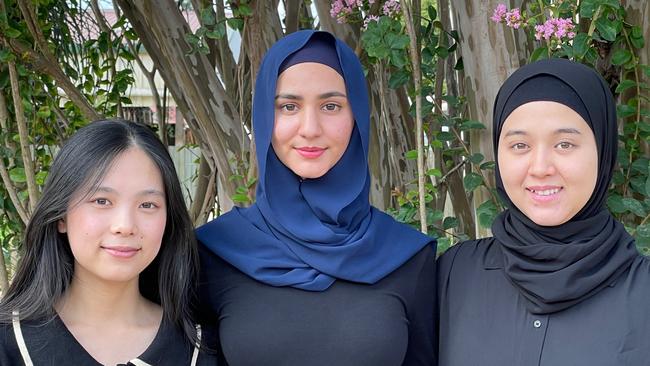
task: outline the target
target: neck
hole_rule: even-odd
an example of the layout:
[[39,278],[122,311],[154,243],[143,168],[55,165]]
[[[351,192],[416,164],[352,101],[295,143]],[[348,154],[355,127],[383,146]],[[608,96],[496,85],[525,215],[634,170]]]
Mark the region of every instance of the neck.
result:
[[141,296],[139,290],[138,277],[125,282],[108,281],[92,276],[85,276],[76,269],[72,281],[62,299],[57,303],[56,308],[58,315],[68,324],[82,324],[89,325],[110,324],[114,325],[121,324],[133,325],[151,322],[152,310],[158,306]]

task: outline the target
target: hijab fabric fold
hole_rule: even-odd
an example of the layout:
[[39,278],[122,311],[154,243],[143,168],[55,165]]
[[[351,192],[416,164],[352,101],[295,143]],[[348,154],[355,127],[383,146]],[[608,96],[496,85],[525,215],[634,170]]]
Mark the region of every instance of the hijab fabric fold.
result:
[[[349,47],[327,32],[306,30],[290,34],[273,45],[264,57],[257,78],[253,103],[253,130],[256,141],[259,176],[255,204],[248,208],[236,208],[205,225],[197,229],[197,238],[210,250],[252,278],[272,286],[287,286],[312,291],[324,291],[338,279],[368,284],[375,283],[399,267],[430,242],[435,244],[435,240],[395,220],[370,205],[369,200],[370,176],[367,163],[369,136],[369,105],[365,77],[359,60]],[[280,161],[271,147],[274,119],[276,84],[278,76],[288,57],[290,65],[300,62],[319,62],[333,68],[343,76],[355,123],[347,149],[339,161],[322,178],[302,180]],[[317,56],[324,41],[338,59],[339,70],[329,56]],[[318,52],[305,50],[302,55],[296,55],[307,45]]]
[[590,127],[595,137],[599,161],[597,182],[594,191],[585,206],[569,221],[558,226],[548,227],[537,225],[516,208],[505,192],[497,163],[496,172],[497,190],[509,209],[498,215],[492,226],[493,234],[502,252],[505,275],[525,299],[529,311],[536,314],[547,314],[563,310],[592,296],[615,281],[627,269],[638,254],[633,238],[626,232],[622,224],[614,219],[605,206],[607,190],[611,180],[616,158],[618,138],[615,104],[606,82],[593,70],[586,66],[564,59],[548,59],[524,66],[511,75],[502,86],[495,100],[493,120],[493,141],[494,151],[497,156],[499,138],[503,124],[510,113],[519,106],[532,101],[552,101],[564,104],[580,114]]

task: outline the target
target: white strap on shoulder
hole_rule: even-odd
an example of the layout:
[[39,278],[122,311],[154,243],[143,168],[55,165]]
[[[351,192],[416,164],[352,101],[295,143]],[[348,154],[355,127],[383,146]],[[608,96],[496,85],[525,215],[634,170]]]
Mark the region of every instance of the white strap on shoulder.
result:
[[129,363],[134,365],[137,366],[153,366],[137,358],[136,359],[130,360]]
[[191,362],[191,366],[196,366],[198,359],[202,333],[200,324],[196,325],[197,338],[197,342],[195,345],[193,354]]
[[25,364],[25,366],[34,366],[30,356],[22,333],[19,315],[19,311],[15,310],[12,313],[12,324],[14,333],[19,350]]

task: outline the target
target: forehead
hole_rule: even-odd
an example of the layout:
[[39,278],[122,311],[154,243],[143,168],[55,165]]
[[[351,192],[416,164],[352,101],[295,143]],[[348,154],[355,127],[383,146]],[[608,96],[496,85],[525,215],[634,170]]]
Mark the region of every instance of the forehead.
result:
[[589,125],[576,111],[565,105],[557,102],[549,101],[535,101],[523,104],[515,109],[505,120],[501,132],[501,136],[510,134],[514,131],[524,131],[529,134],[536,133],[541,134],[573,129],[586,134],[594,135]]
[[345,89],[345,83],[343,77],[334,69],[324,64],[313,62],[307,62],[294,65],[288,68],[278,76],[277,85],[277,90],[289,88],[312,89],[317,89],[321,91],[325,88]]

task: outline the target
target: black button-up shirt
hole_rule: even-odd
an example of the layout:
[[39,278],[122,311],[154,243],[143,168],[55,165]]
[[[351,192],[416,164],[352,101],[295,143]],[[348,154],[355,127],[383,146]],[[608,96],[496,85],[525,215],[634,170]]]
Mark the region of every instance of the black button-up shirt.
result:
[[509,282],[503,271],[502,254],[498,245],[492,238],[462,243],[452,247],[438,259],[439,336],[439,366],[635,366],[650,365],[650,259],[639,255],[628,270],[612,284],[593,296],[565,310],[550,314],[534,315],[525,308],[525,300]]

